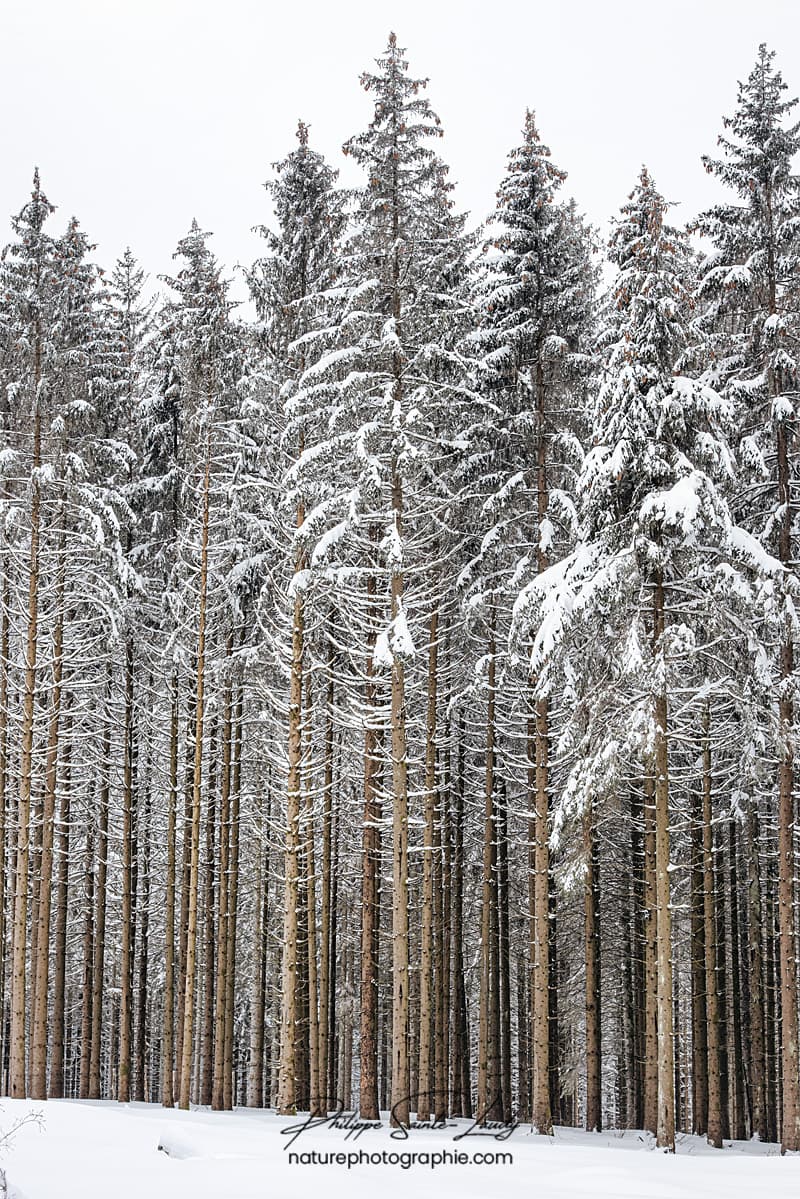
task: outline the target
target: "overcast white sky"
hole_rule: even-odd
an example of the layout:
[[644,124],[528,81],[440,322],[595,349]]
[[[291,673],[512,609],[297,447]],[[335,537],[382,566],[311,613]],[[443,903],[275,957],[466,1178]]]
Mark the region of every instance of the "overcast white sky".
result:
[[390,3],[377,0],[57,0],[0,0],[2,176],[0,180],[0,241],[8,240],[6,218],[25,203],[34,164],[39,164],[58,228],[74,213],[98,247],[96,258],[108,266],[128,243],[152,275],[171,270],[171,253],[193,217],[214,234],[213,249],[228,266],[252,260],[261,250],[251,225],[270,219],[262,185],[273,163],[293,147],[298,116],[310,123],[312,142],[353,182],[353,167],[341,157],[341,143],[368,123],[372,106],[357,82],[395,29],[415,74],[430,77],[429,95],[446,128],[441,151],[451,166],[459,204],[480,222],[489,211],[509,148],[517,142],[526,105],[535,109],[542,135],[569,176],[565,190],[600,225],[620,206],[645,160],[666,197],[682,202],[675,218],[689,216],[710,202],[716,191],[700,165],[700,153],[714,151],[722,115],[733,111],[738,81],[750,72],[760,40],[773,47],[792,96],[800,91],[800,17],[796,0],[673,0],[657,5],[637,0],[416,0]]

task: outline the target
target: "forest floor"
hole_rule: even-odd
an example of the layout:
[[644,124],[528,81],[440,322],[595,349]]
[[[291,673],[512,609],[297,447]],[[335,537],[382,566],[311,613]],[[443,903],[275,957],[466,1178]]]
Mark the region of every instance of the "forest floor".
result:
[[[701,1138],[681,1135],[675,1157],[652,1152],[652,1139],[637,1132],[593,1134],[559,1127],[553,1140],[531,1135],[529,1127],[520,1126],[504,1140],[459,1135],[472,1127],[466,1122],[453,1122],[442,1130],[412,1129],[407,1140],[391,1139],[387,1128],[362,1130],[328,1127],[304,1130],[296,1139],[281,1133],[304,1120],[279,1118],[272,1112],[243,1109],[230,1113],[167,1110],[155,1105],[54,1101],[42,1102],[1,1100],[0,1131],[4,1132],[28,1112],[42,1112],[42,1122],[23,1125],[14,1136],[1,1163],[7,1174],[10,1199],[304,1199],[310,1197],[412,1196],[416,1199],[496,1199],[759,1199],[796,1199],[800,1192],[800,1156],[781,1158],[776,1145],[729,1141],[724,1151],[712,1151]],[[348,1163],[314,1163],[312,1157],[332,1153],[359,1158]],[[475,1154],[511,1154],[512,1162],[476,1163]],[[432,1157],[468,1154],[468,1165],[446,1157],[432,1166]],[[398,1154],[397,1163],[364,1160],[381,1158]]]

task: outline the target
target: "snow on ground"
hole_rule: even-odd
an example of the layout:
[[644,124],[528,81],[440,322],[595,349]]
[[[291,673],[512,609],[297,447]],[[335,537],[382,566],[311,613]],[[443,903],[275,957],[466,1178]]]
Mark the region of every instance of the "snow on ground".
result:
[[[463,1196],[467,1199],[735,1199],[796,1199],[800,1192],[800,1156],[780,1158],[776,1145],[734,1142],[721,1151],[711,1150],[700,1137],[681,1136],[675,1157],[651,1152],[652,1140],[636,1132],[592,1134],[560,1127],[553,1140],[534,1136],[523,1125],[501,1142],[489,1137],[452,1139],[470,1128],[468,1122],[453,1122],[445,1129],[411,1131],[407,1140],[391,1139],[388,1128],[361,1131],[328,1127],[305,1130],[292,1143],[281,1131],[304,1120],[279,1118],[270,1112],[242,1109],[230,1113],[166,1110],[154,1105],[54,1101],[42,1102],[2,1100],[0,1131],[31,1111],[43,1112],[42,1128],[32,1124],[20,1128],[3,1160],[12,1199],[301,1199],[324,1196],[436,1199]],[[434,1155],[512,1154],[513,1162],[488,1164],[447,1160],[431,1168]],[[308,1164],[309,1156],[333,1153],[361,1158],[348,1164]],[[397,1164],[371,1164],[363,1159],[397,1154]],[[298,1163],[290,1161],[290,1153],[303,1155]]]

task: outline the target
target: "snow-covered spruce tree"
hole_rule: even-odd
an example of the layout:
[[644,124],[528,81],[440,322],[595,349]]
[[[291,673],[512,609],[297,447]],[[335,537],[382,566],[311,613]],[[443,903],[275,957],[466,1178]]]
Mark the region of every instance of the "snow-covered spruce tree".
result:
[[[248,278],[260,321],[259,336],[267,357],[266,369],[282,405],[282,468],[275,472],[276,558],[290,566],[289,574],[278,583],[277,627],[272,631],[276,642],[289,643],[288,752],[284,918],[281,995],[282,1017],[278,1110],[288,1114],[306,1099],[313,1115],[334,1099],[325,1094],[330,1071],[329,1006],[329,893],[331,874],[328,796],[324,796],[327,834],[323,836],[322,912],[326,917],[320,930],[319,995],[311,984],[316,975],[314,879],[310,879],[308,945],[298,944],[300,829],[303,697],[311,678],[304,679],[311,653],[326,655],[323,646],[307,647],[305,597],[306,557],[302,548],[292,546],[291,527],[302,528],[306,512],[302,470],[296,483],[297,466],[305,454],[315,413],[296,401],[298,381],[313,360],[315,337],[323,308],[321,296],[334,283],[336,246],[343,227],[343,198],[335,189],[337,174],[309,145],[307,125],[298,124],[298,148],[275,167],[276,177],[266,185],[274,203],[279,232],[262,229],[270,254],[256,263]],[[307,953],[309,968],[309,1044],[302,1056],[309,1059],[309,1094],[302,1097],[295,1040],[301,1033],[296,1009],[298,956]]]
[[[11,999],[10,1086],[12,1097],[26,1097],[26,988],[32,763],[37,669],[43,488],[44,439],[55,414],[52,382],[58,358],[55,337],[56,310],[58,293],[56,240],[44,230],[46,220],[54,210],[42,190],[37,169],[30,200],[11,224],[16,238],[4,251],[2,266],[2,315],[5,352],[4,442],[4,506],[18,509],[18,521],[9,520],[8,511],[3,522],[6,528],[18,523],[18,546],[29,545],[27,566],[20,565],[20,576],[16,591],[25,591],[22,700],[15,866]],[[5,552],[4,621],[10,618],[6,604],[11,553]]]
[[[192,1085],[192,1059],[196,1003],[195,978],[198,950],[201,807],[204,792],[210,797],[213,789],[205,787],[204,768],[210,753],[207,732],[207,685],[222,668],[220,658],[230,656],[231,610],[221,577],[230,566],[229,509],[222,480],[228,475],[235,433],[237,364],[236,339],[230,319],[230,303],[219,266],[206,245],[207,236],[195,222],[175,253],[184,263],[175,277],[167,279],[174,292],[161,315],[167,345],[162,356],[167,359],[166,420],[157,427],[174,440],[166,444],[168,488],[179,516],[167,596],[170,607],[171,644],[168,648],[186,682],[188,715],[186,776],[188,803],[182,912],[181,960],[176,1047],[178,1105],[188,1107]],[[178,460],[174,441],[181,425],[184,438],[178,437]]]
[[[125,506],[115,480],[125,447],[108,435],[103,416],[112,386],[114,346],[103,316],[98,269],[88,260],[89,242],[73,218],[63,238],[48,238],[41,225],[50,210],[35,178],[33,199],[16,223],[22,242],[8,248],[3,265],[7,353],[3,365],[8,398],[4,527],[18,544],[14,568],[4,579],[4,613],[17,608],[16,627],[25,629],[24,676],[18,688],[22,698],[20,760],[24,766],[18,838],[23,875],[32,838],[37,868],[32,879],[31,986],[25,991],[25,934],[16,937],[18,980],[31,1013],[31,1049],[28,1088],[36,1098],[63,1095],[68,941],[67,885],[69,864],[69,788],[56,786],[62,763],[73,761],[75,776],[83,769],[74,745],[93,739],[85,696],[103,669],[119,616],[119,587],[126,574],[119,543],[120,520]],[[35,730],[35,710],[26,703],[27,684],[46,695],[46,730]],[[38,798],[35,821],[30,810],[31,786]],[[19,1051],[24,1094],[24,1042]],[[39,385],[32,396],[29,368]],[[74,815],[88,820],[88,806]]]
[[[382,761],[388,756],[386,776],[391,778],[392,876],[392,1003],[391,1098],[394,1120],[406,1121],[409,1110],[409,978],[408,827],[409,669],[416,672],[414,650],[431,607],[424,580],[436,520],[427,501],[435,474],[423,465],[438,453],[437,428],[454,390],[452,370],[442,368],[439,350],[452,330],[452,314],[442,287],[449,265],[464,255],[446,196],[446,171],[427,143],[441,133],[440,123],[421,92],[425,81],[413,79],[393,34],[376,74],[364,74],[361,84],[375,96],[374,118],[366,132],[350,140],[344,149],[366,170],[367,186],[355,198],[353,231],[343,253],[343,269],[331,299],[339,308],[322,337],[327,349],[303,375],[296,404],[317,407],[316,441],[306,447],[304,469],[316,476],[317,493],[299,533],[313,574],[315,567],[338,591],[338,609],[346,611],[350,662],[364,697],[358,722],[365,736],[363,878],[372,878],[377,866],[374,838]],[[378,1010],[370,1004],[362,1014],[361,1042],[374,1047],[361,1062],[363,1098],[376,1100],[377,1038],[363,1023]],[[376,989],[376,955],[368,953],[362,976],[362,1004]]]
[[[507,639],[510,601],[530,577],[546,569],[553,554],[563,553],[574,533],[572,482],[581,457],[579,441],[581,395],[593,320],[596,270],[591,260],[591,239],[572,206],[557,199],[565,174],[554,165],[530,111],[526,114],[522,144],[510,153],[508,172],[501,182],[486,249],[488,260],[473,290],[478,327],[466,347],[475,364],[475,401],[471,423],[464,432],[471,451],[460,471],[464,487],[480,500],[467,523],[472,533],[469,563],[461,575],[464,603],[485,649],[481,659],[487,669],[486,790],[478,1104],[487,1119],[500,1117],[500,1046],[491,1042],[499,978],[490,942],[497,873],[494,865],[496,764],[497,689],[523,742],[519,760],[528,777],[531,845],[530,936],[533,1066],[531,1120],[538,1132],[552,1134],[551,1078],[556,1074],[550,1048],[550,946],[549,778],[550,704],[544,693],[533,701],[534,678],[515,678],[502,649]],[[514,753],[509,742],[504,756]]]
[[[524,589],[515,607],[515,633],[534,632],[532,666],[546,678],[567,630],[606,613],[599,639],[606,661],[614,664],[606,683],[621,696],[629,686],[639,695],[638,740],[646,823],[652,829],[655,921],[657,1102],[655,1128],[658,1146],[674,1151],[674,1087],[670,856],[669,698],[698,630],[698,612],[707,613],[707,561],[726,560],[738,543],[732,533],[730,513],[714,481],[732,470],[724,433],[727,405],[708,386],[675,372],[687,339],[691,300],[685,284],[690,251],[686,238],[663,222],[667,206],[645,169],[613,232],[609,251],[618,268],[608,329],[604,333],[603,373],[594,416],[593,444],[586,457],[580,481],[581,539],[575,551]],[[625,741],[632,723],[629,706],[616,703],[606,707],[605,739]],[[604,765],[596,741],[603,732],[595,725],[594,767]],[[672,606],[680,609],[679,620],[669,620]],[[584,680],[584,686],[597,688],[598,678]],[[579,774],[592,763],[579,762]]]
[[794,823],[795,631],[794,603],[789,593],[795,585],[797,521],[796,502],[797,474],[796,431],[800,318],[796,281],[800,265],[800,177],[792,168],[800,143],[800,127],[789,118],[798,101],[785,98],[786,85],[774,64],[774,53],[761,44],[754,69],[740,88],[735,115],[723,121],[728,134],[719,137],[721,158],[704,158],[706,169],[736,194],[737,201],[718,205],[700,217],[697,229],[714,243],[701,284],[701,294],[709,306],[703,318],[716,353],[712,373],[734,403],[746,484],[733,500],[742,522],[786,568],[783,602],[776,605],[776,617],[762,632],[778,663],[776,756],[778,844],[782,1095],[781,1150],[800,1151],[800,1060],[798,1056],[798,998],[795,932],[796,872],[792,833]]

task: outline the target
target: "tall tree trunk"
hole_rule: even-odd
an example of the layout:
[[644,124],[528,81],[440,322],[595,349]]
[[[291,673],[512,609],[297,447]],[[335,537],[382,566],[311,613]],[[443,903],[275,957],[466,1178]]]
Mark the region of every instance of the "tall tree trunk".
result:
[[585,871],[584,894],[585,968],[586,1055],[587,1096],[586,1101],[586,1127],[588,1131],[600,1132],[602,1128],[601,1039],[600,933],[597,848],[594,827],[594,809],[590,800],[583,817]]
[[211,452],[211,432],[209,427],[206,437],[201,540],[195,708],[195,727],[192,790],[191,841],[189,864],[188,907],[185,964],[185,983],[183,1013],[182,1056],[180,1068],[179,1107],[188,1111],[190,1100],[193,1044],[199,862],[199,846],[203,749],[207,595]]
[[[217,909],[217,951],[213,1041],[213,1083],[212,1104],[213,1110],[223,1110],[224,1101],[225,1011],[227,997],[229,902],[229,867],[231,829],[230,814],[230,794],[232,747],[232,683],[228,678],[224,689],[222,724],[222,750],[219,837],[219,883]],[[260,928],[261,902],[260,884],[257,891],[255,913],[256,919],[255,944],[260,947],[261,941]],[[232,638],[229,634],[226,647],[227,668],[231,667]],[[263,1048],[263,1009],[259,1020],[262,1025],[262,1052]],[[260,871],[261,856],[259,851],[258,866]]]
[[436,802],[436,744],[438,631],[438,609],[433,610],[429,623],[427,712],[425,741],[424,818],[420,964],[420,1006],[417,1117],[420,1121],[429,1121],[432,1108],[432,1095],[434,1083],[435,1045],[439,1031],[435,1024],[433,991],[434,985],[434,829]]
[[205,817],[205,850],[203,900],[203,960],[200,976],[202,983],[202,1018],[199,1035],[200,1045],[200,1063],[198,1083],[198,1098],[201,1106],[212,1105],[215,1057],[215,1015],[216,971],[224,951],[215,954],[216,947],[224,935],[224,924],[215,926],[214,898],[215,890],[214,886],[217,818],[216,813],[218,739],[218,721],[214,719],[208,740],[209,748],[207,794]]
[[86,830],[84,859],[83,910],[84,921],[82,957],[80,1056],[79,1091],[78,1097],[82,1100],[89,1099],[89,1082],[91,1057],[92,1003],[93,986],[92,979],[93,947],[94,879],[94,833],[90,824]]
[[728,823],[728,841],[731,948],[731,1022],[733,1058],[733,1125],[731,1132],[733,1139],[744,1140],[747,1135],[746,1129],[744,1083],[745,1072],[744,1067],[742,1038],[739,906],[736,821],[732,818]]
[[256,873],[254,883],[254,920],[253,939],[256,950],[256,959],[253,974],[250,1007],[250,1054],[247,1091],[247,1107],[265,1107],[264,1058],[267,959],[268,955],[270,852],[271,778],[266,787],[266,814],[259,814],[259,834],[257,842]]
[[306,709],[304,781],[305,787],[305,842],[304,853],[306,868],[305,902],[306,906],[306,973],[308,981],[309,1078],[309,1111],[312,1116],[321,1115],[321,1085],[319,1073],[319,1005],[317,966],[317,943],[316,888],[312,777],[312,703],[311,680],[309,675],[307,680],[305,709]]
[[39,591],[39,556],[41,524],[41,487],[39,473],[41,462],[41,421],[39,387],[41,378],[41,330],[37,319],[34,344],[33,400],[33,444],[27,622],[21,727],[19,801],[18,805],[12,964],[10,1072],[11,1098],[26,1098],[26,953],[27,937],[32,763],[36,689]]
[[334,668],[335,664],[333,643],[329,648],[327,688],[326,693],[326,717],[323,804],[321,901],[320,924],[320,966],[319,975],[320,997],[320,1020],[319,1035],[320,1057],[320,1076],[323,1088],[323,1115],[335,1105],[335,1096],[331,1094],[329,1081],[331,1064],[330,1024],[329,1020],[331,996],[330,944],[331,940],[331,899],[332,811],[334,776],[334,730],[333,715],[335,684]]
[[130,1078],[132,1059],[132,986],[134,947],[133,863],[134,777],[134,743],[135,735],[133,710],[134,683],[133,641],[130,636],[126,642],[125,663],[125,686],[123,792],[121,974],[118,1101],[125,1103],[130,1101]]
[[763,916],[759,862],[759,825],[754,799],[748,810],[746,825],[747,859],[747,921],[749,1013],[750,1074],[752,1098],[752,1135],[765,1142],[768,1138],[766,1103],[765,1029],[764,1010],[763,944],[762,927]]
[[691,871],[691,958],[692,980],[692,1088],[693,1132],[701,1136],[708,1131],[708,1057],[706,989],[705,909],[703,838],[703,797],[694,793],[692,800],[691,841],[692,862]]
[[[360,1077],[359,1108],[362,1119],[375,1120],[379,1118],[378,1075],[378,962],[380,911],[379,902],[380,832],[380,800],[378,796],[380,732],[377,722],[377,700],[373,657],[375,634],[373,628],[369,635],[366,668],[364,752],[364,797],[362,841],[361,967],[360,990]],[[372,620],[376,592],[376,580],[374,574],[367,578],[367,606]],[[373,525],[370,529],[370,541],[377,540],[377,529]]]
[[455,799],[453,854],[452,943],[452,968],[453,980],[451,989],[453,1033],[451,1044],[451,1074],[452,1086],[450,1106],[452,1115],[458,1118],[472,1115],[469,1060],[470,1056],[465,989],[465,976],[463,942],[464,855],[463,846],[465,799],[464,755],[465,751],[465,719],[463,708],[459,710],[457,724],[457,765]]
[[179,698],[177,673],[173,673],[171,683],[170,741],[169,758],[169,788],[167,830],[167,854],[165,908],[165,966],[161,1056],[162,1060],[161,1101],[163,1106],[170,1108],[174,1106],[175,963],[176,852],[176,840],[178,777]]
[[500,1110],[502,1120],[510,1122],[512,1114],[511,1036],[511,998],[509,907],[510,903],[508,853],[508,805],[506,784],[503,778],[496,812],[497,846],[496,924],[496,943],[498,959],[497,1018],[498,1030]]
[[238,686],[233,716],[231,782],[231,827],[229,857],[228,916],[226,931],[226,990],[223,1069],[223,1110],[231,1110],[233,1106],[233,1066],[234,1018],[239,869],[240,815],[244,696],[244,689],[240,682]]
[[106,706],[103,711],[103,736],[101,744],[101,774],[98,797],[97,877],[95,890],[96,898],[94,925],[94,948],[92,968],[93,983],[91,1045],[89,1077],[89,1099],[101,1098],[101,1059],[103,1024],[102,1020],[104,991],[106,909],[107,902],[108,838],[110,779],[111,724],[107,705],[111,702],[113,683],[112,666],[109,660],[105,692]]
[[69,874],[71,789],[71,760],[72,750],[68,712],[65,717],[63,745],[64,778],[59,817],[58,860],[55,900],[53,1000],[52,1007],[52,1044],[49,1098],[64,1098],[65,1002],[66,951],[67,947],[67,909]]
[[50,930],[53,860],[53,842],[56,796],[63,668],[64,600],[66,576],[63,504],[60,512],[57,550],[56,615],[53,639],[53,676],[46,757],[38,915],[38,926],[36,944],[34,1005],[32,1027],[31,1098],[47,1099],[48,1010],[49,988]]
[[[393,808],[392,962],[393,1001],[392,1018],[392,1077],[391,1100],[392,1124],[408,1125],[409,1116],[409,1052],[408,1048],[409,1008],[408,813],[405,690],[405,668],[402,656],[394,653],[391,672],[391,741]],[[401,540],[403,502],[401,477],[394,466],[392,485],[393,514],[397,539]],[[396,568],[391,578],[391,610],[393,623],[402,618],[403,574]]]
[[495,738],[496,678],[495,611],[493,606],[490,619],[488,654],[484,811],[481,906],[481,933],[477,1101],[479,1117],[482,1123],[502,1119],[502,1109],[497,1011],[497,954],[496,950],[497,902],[495,787]]
[[438,1123],[447,1119],[449,1098],[448,1088],[450,987],[451,871],[449,800],[451,786],[449,733],[445,730],[445,768],[435,814],[434,873],[435,973],[436,978],[434,1019],[436,1028],[434,1074],[434,1117]]
[[644,864],[644,1037],[643,1128],[655,1134],[658,1121],[658,989],[657,942],[655,777],[647,773],[644,782],[644,829],[643,842]]
[[[655,869],[657,992],[658,1096],[658,1114],[656,1134],[658,1147],[674,1153],[675,1142],[672,952],[669,860],[670,854],[667,693],[664,684],[656,694],[654,707],[655,823]],[[665,607],[662,575],[656,574],[653,592],[653,643],[656,655],[664,654]]]
[[282,948],[280,1057],[277,1106],[278,1113],[284,1115],[293,1114],[297,1104],[297,1031],[298,1017],[297,1004],[299,941],[298,907],[299,903],[299,869],[302,738],[303,649],[304,635],[304,617],[302,596],[299,588],[295,594],[293,612],[289,712],[288,767],[286,819],[284,855],[284,918]]
[[[551,1078],[550,1031],[550,929],[549,790],[549,721],[548,700],[539,697],[535,702],[534,737],[534,793],[532,797],[533,821],[533,877],[530,937],[532,1014],[532,1126],[539,1134],[552,1135],[553,1129],[550,1089]],[[540,574],[547,568],[548,562],[541,535],[542,524],[546,517],[548,505],[546,418],[544,374],[540,360],[533,371],[537,422],[536,472],[537,512],[537,569]]]
[[134,1100],[141,1102],[149,1101],[149,1096],[146,1078],[146,1052],[148,1040],[148,968],[149,934],[150,868],[150,831],[151,801],[150,780],[148,780],[144,797],[142,829],[143,846],[142,853],[142,880],[141,891],[138,975],[136,997],[136,1026],[134,1052],[135,1063],[134,1084]]
[[717,976],[717,956],[713,848],[711,760],[709,727],[710,719],[709,708],[707,704],[703,716],[702,755],[703,767],[703,879],[705,960],[708,1097],[707,1139],[709,1144],[722,1149],[722,1125],[720,1079],[720,1047],[719,1002]]

